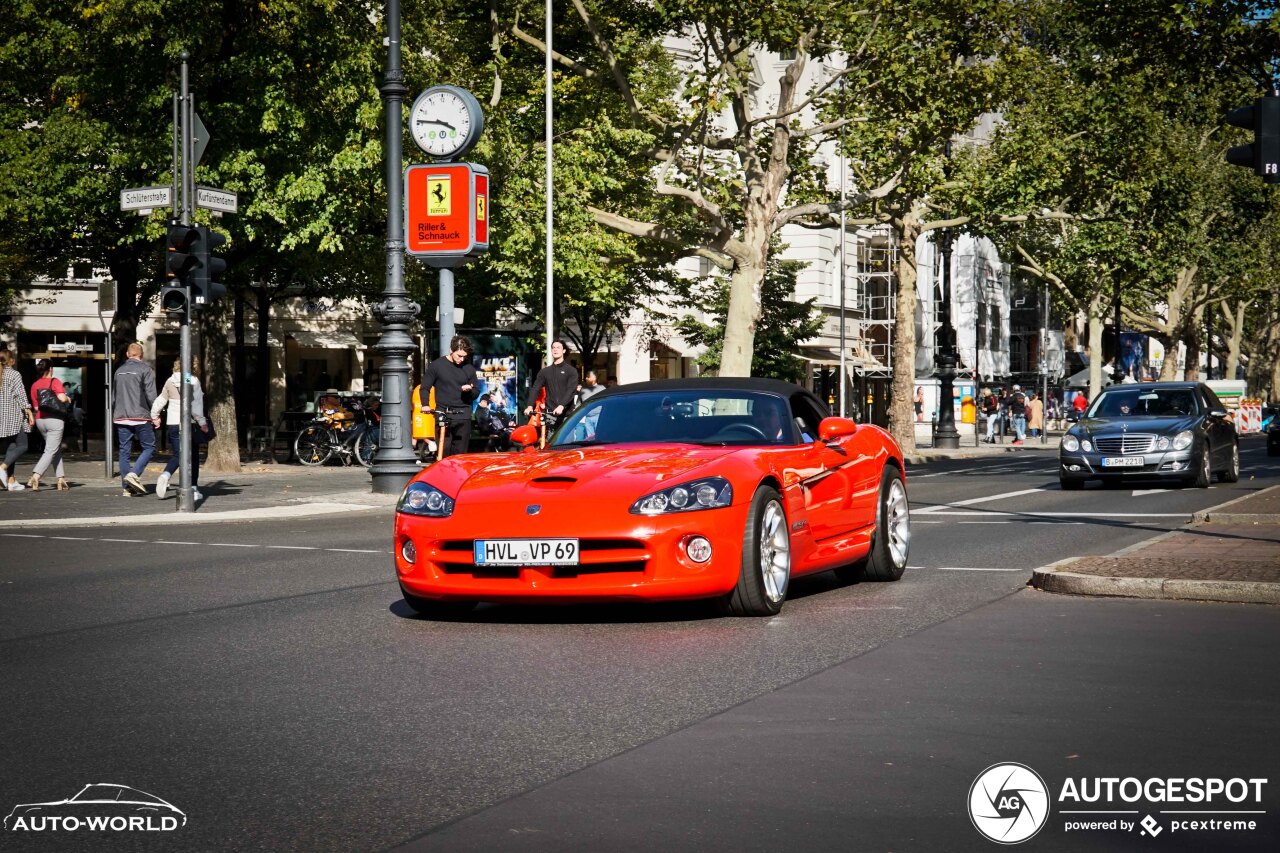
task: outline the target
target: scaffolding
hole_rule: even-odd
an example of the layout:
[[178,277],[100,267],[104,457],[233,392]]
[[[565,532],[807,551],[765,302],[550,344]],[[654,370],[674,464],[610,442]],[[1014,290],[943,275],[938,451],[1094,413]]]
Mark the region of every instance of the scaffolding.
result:
[[892,371],[892,343],[896,309],[895,282],[898,250],[894,234],[887,228],[857,231],[852,237],[854,244],[852,253],[854,289],[854,335],[850,345],[852,349],[852,368],[857,375],[867,378],[890,378]]

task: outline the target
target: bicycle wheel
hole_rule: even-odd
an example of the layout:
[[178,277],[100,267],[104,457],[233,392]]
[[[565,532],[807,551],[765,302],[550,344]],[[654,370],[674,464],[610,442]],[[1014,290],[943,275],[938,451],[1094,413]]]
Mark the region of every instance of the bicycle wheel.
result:
[[328,429],[322,426],[311,425],[306,427],[300,432],[295,440],[294,446],[295,456],[303,465],[312,466],[322,465],[330,459],[333,453],[333,443]]
[[379,446],[380,432],[380,427],[371,427],[362,433],[357,440],[355,451],[357,462],[367,468],[371,466]]

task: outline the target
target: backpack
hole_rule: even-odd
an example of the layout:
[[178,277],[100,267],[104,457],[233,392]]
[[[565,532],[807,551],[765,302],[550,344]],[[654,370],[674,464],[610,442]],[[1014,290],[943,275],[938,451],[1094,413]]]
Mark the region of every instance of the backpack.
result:
[[41,415],[46,417],[65,418],[69,416],[70,412],[68,406],[60,400],[50,386],[37,389],[37,402]]

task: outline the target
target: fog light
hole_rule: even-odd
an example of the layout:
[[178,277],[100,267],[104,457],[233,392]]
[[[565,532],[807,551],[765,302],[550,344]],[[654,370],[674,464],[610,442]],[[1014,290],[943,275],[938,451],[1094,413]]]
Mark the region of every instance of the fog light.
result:
[[1081,470],[1081,466],[1076,464],[1068,465],[1068,470],[1073,472],[1077,472]]
[[697,563],[704,563],[710,560],[712,553],[712,548],[711,544],[705,537],[699,536],[694,536],[687,540],[685,544],[685,549],[687,554],[691,560]]
[[403,542],[401,548],[401,555],[404,560],[411,564],[416,564],[416,549],[412,540],[407,537]]

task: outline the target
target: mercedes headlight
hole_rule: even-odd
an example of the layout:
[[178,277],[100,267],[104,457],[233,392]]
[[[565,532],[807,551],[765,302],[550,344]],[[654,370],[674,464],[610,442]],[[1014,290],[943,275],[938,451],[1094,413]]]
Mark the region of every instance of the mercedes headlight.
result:
[[1079,441],[1074,435],[1066,434],[1061,441],[1061,449],[1070,452],[1075,452],[1079,450]]
[[631,514],[653,515],[692,511],[729,506],[732,502],[732,488],[728,481],[719,477],[711,477],[669,487],[641,498],[634,503],[630,509]]
[[454,509],[454,500],[435,487],[423,482],[412,482],[404,491],[397,505],[397,511],[412,515],[431,517],[449,517]]
[[1160,436],[1155,443],[1155,449],[1160,450],[1165,450],[1170,447],[1171,441],[1169,437],[1165,436]]
[[1182,450],[1190,447],[1193,441],[1194,435],[1191,430],[1183,430],[1176,435],[1173,440],[1173,448],[1176,450]]
[[1088,439],[1081,439],[1081,445],[1082,449],[1086,452],[1093,452],[1093,446],[1092,442]]

